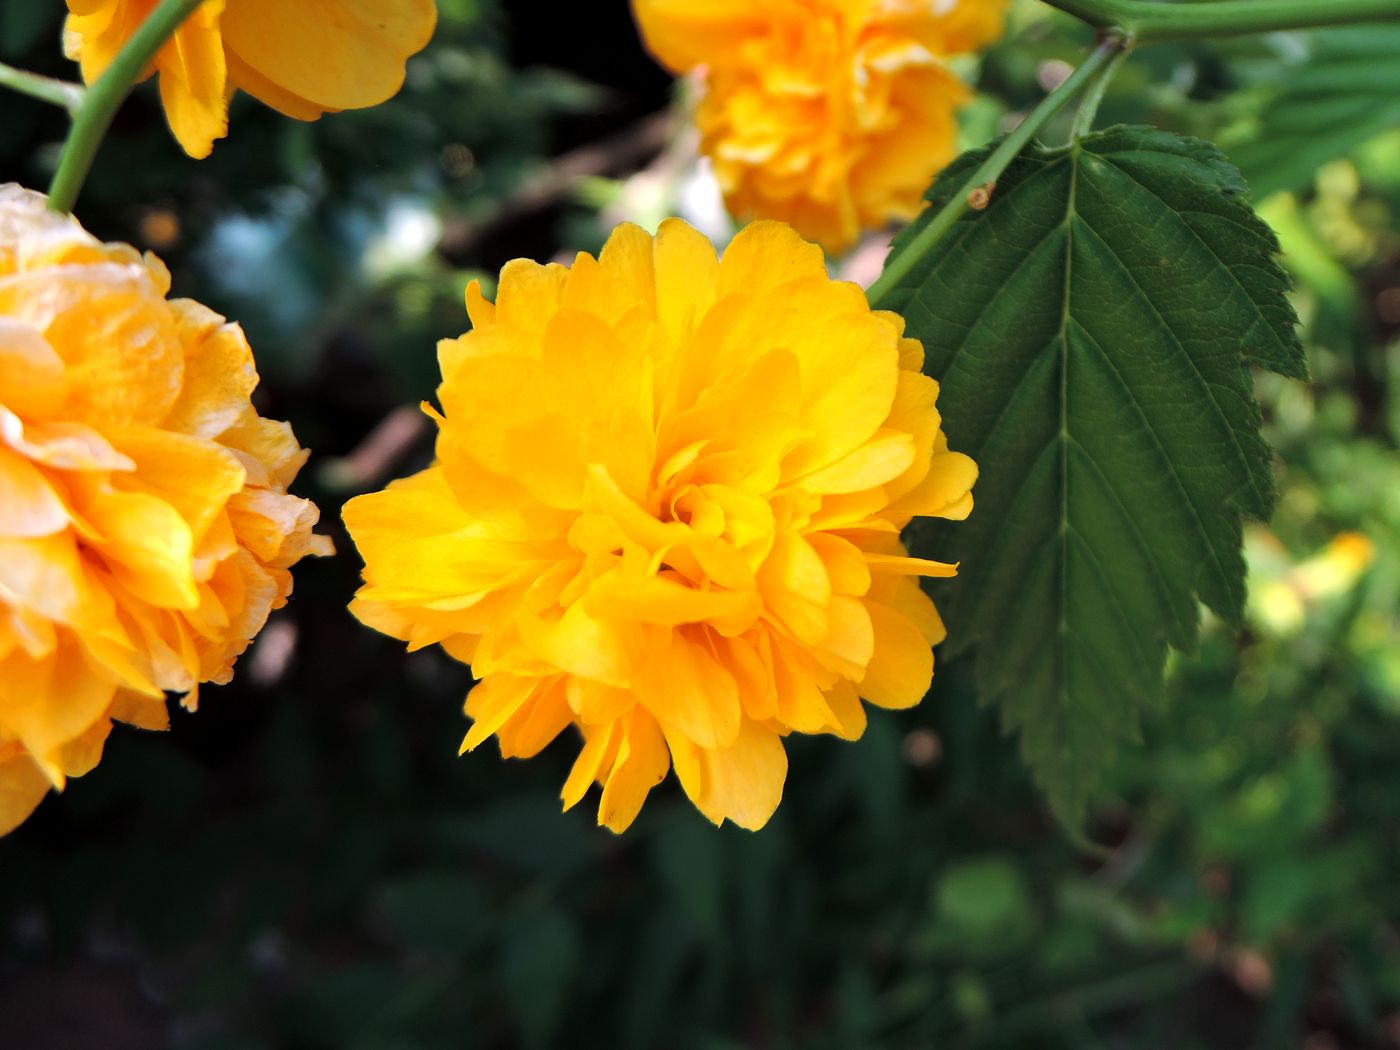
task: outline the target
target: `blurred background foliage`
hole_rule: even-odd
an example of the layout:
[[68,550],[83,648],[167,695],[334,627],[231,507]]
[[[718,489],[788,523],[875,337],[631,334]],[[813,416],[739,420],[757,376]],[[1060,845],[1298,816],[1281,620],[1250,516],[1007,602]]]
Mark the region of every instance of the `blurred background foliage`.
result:
[[[668,114],[674,88],[641,50],[623,1],[440,0],[441,30],[392,104],[307,125],[284,120],[243,98],[211,161],[190,163],[169,138],[149,86],[124,108],[79,210],[91,230],[158,251],[172,266],[176,289],[243,321],[259,356],[264,413],[288,419],[315,454],[299,488],[318,501],[343,557],[299,569],[296,595],[240,665],[239,677],[162,735],[116,730],[103,763],[0,844],[0,1044],[8,1048],[632,1048],[817,1050],[859,1048],[1380,1048],[1400,1043],[1400,373],[1400,32],[1370,28],[1145,49],[1116,80],[1099,122],[1145,122],[1219,140],[1246,170],[1294,274],[1314,383],[1259,380],[1284,495],[1275,522],[1248,533],[1252,604],[1245,631],[1213,625],[1197,653],[1174,660],[1171,704],[1151,721],[1081,843],[1057,829],[961,666],[941,665],[929,700],[910,713],[875,713],[861,742],[792,738],[788,797],[762,834],[709,827],[668,782],[625,838],[592,827],[588,807],[561,815],[556,800],[574,745],[562,741],[528,764],[456,755],[469,673],[434,650],[415,653],[357,626],[344,611],[359,566],[335,513],[345,499],[426,463],[431,439],[414,406],[434,391],[436,340],[463,330],[462,285],[516,255],[546,259],[598,247],[613,222],[680,212],[721,241],[729,230],[684,120]],[[1070,70],[1087,36],[1075,23],[1022,0],[1004,42],[961,68],[984,92],[963,116],[968,146],[1000,133]],[[0,178],[45,186],[65,127],[61,114],[12,95],[0,101]],[[0,60],[71,77],[58,46],[62,4],[0,3]],[[879,237],[838,265],[853,278],[873,277],[884,251]]]

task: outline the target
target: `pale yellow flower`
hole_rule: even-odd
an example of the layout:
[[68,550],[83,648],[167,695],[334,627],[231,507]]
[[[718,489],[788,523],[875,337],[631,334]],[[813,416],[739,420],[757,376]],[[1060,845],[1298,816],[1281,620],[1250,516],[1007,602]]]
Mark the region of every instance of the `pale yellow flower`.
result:
[[1319,551],[1299,562],[1294,562],[1278,539],[1265,526],[1252,526],[1246,530],[1246,552],[1252,567],[1248,602],[1251,619],[1276,636],[1297,634],[1306,625],[1309,613],[1318,604],[1345,594],[1355,588],[1375,560],[1375,544],[1363,533],[1347,531],[1337,534]]
[[631,0],[644,41],[661,63],[677,74],[703,70],[704,94],[695,113],[705,153],[710,157],[730,211],[741,218],[771,218],[785,221],[835,254],[850,248],[862,230],[915,217],[931,177],[955,155],[956,111],[970,93],[947,66],[948,57],[984,46],[1003,32],[1004,0]]
[[[405,62],[428,43],[436,24],[435,0],[205,0],[158,53],[149,72],[159,74],[160,94],[172,131],[188,154],[200,158],[209,155],[214,141],[227,133],[228,101],[240,89],[289,117],[313,121],[324,113],[375,106],[396,94],[403,82]],[[157,0],[68,0],[66,50],[81,66],[85,81],[96,81],[156,5]]]
[[260,418],[249,399],[258,377],[242,330],[195,302],[166,299],[170,276],[158,260],[124,245],[103,245],[72,220],[48,210],[43,195],[0,184],[0,834],[22,822],[46,793],[96,765],[113,719],[156,730],[167,725],[165,692],[182,693],[192,709],[200,682],[228,682],[233,662],[292,589],[290,567],[306,554],[329,553],[329,541],[312,535],[317,509],[286,491],[305,458],[287,425]]
[[470,333],[441,344],[437,461],[425,471],[347,504],[344,518],[366,562],[364,585],[351,608],[363,622],[420,648],[439,643],[481,680],[467,698],[467,750],[495,735],[505,756],[533,756],[571,724],[584,743],[562,793],[567,808],[595,781],[603,784],[598,820],[617,832],[631,824],[648,793],[673,765],[684,790],[708,818],[758,829],[778,805],[787,769],[782,736],[792,731],[860,737],[867,721],[860,699],[895,709],[916,704],[928,687],[943,626],[916,577],[953,575],[955,566],[908,557],[899,534],[914,514],[961,518],[971,510],[975,464],[947,448],[935,407],[938,385],[919,371],[924,353],[894,313],[871,311],[860,287],[828,279],[821,251],[780,223],[759,223],[742,230],[719,261],[707,239],[680,221],[668,219],[654,238],[633,225],[618,227],[597,259],[581,253],[570,268],[516,260],[503,269],[494,306],[469,285]]

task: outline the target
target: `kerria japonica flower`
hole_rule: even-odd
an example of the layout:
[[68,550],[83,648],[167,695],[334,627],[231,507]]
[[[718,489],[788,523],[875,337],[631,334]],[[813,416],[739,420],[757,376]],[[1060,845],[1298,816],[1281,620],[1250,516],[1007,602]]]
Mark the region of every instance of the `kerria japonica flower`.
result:
[[[228,103],[239,89],[291,118],[313,121],[323,114],[374,106],[395,95],[403,84],[406,60],[426,46],[436,25],[435,0],[207,0],[192,13],[157,54],[147,75],[158,74],[160,95],[172,132],[189,155],[202,159],[228,130]],[[91,84],[98,78],[157,5],[158,0],[69,0],[64,46],[70,58],[80,63],[84,79]]]
[[969,514],[976,465],[948,448],[935,407],[938,385],[920,372],[924,352],[894,313],[871,311],[860,287],[828,279],[821,251],[781,223],[761,222],[742,230],[719,260],[707,239],[681,221],[667,220],[654,238],[634,225],[619,226],[597,259],[580,253],[571,267],[515,260],[502,270],[494,306],[473,281],[466,291],[472,331],[442,344],[436,460],[428,469],[347,504],[344,518],[367,566],[352,609],[364,623],[419,648],[439,643],[479,678],[464,707],[473,721],[463,751],[496,736],[504,756],[532,757],[572,724],[583,744],[562,792],[566,809],[600,783],[599,823],[620,832],[634,820],[648,792],[674,767],[683,789],[708,819],[758,829],[781,799],[787,767],[782,737],[791,731],[859,738],[867,724],[862,702],[905,709],[924,697],[944,627],[917,577],[953,575],[955,566],[908,556],[899,533],[915,514],[960,519]]
[[318,517],[315,506],[286,492],[306,457],[286,424],[261,418],[249,400],[258,378],[243,331],[194,301],[166,299],[170,277],[161,262],[126,245],[102,244],[71,219],[48,210],[42,194],[0,184],[0,835],[22,823],[48,790],[95,767],[114,720],[154,730],[167,727],[166,692],[180,693],[193,710],[200,682],[228,682],[233,662],[293,588],[290,567],[305,555],[330,553],[329,540],[311,534]]
[[644,43],[662,65],[678,75],[700,70],[704,90],[695,113],[704,152],[710,158],[730,212],[741,219],[768,218],[785,221],[832,253],[845,252],[864,230],[914,218],[933,175],[955,156],[956,112],[971,94],[946,63],[951,56],[980,48],[1002,35],[1005,0],[631,0]]

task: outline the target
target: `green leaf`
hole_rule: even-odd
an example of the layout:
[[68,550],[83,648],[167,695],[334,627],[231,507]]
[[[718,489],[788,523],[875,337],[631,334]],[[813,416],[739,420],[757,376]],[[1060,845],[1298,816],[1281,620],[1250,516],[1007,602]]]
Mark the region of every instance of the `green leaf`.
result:
[[1375,135],[1400,125],[1400,25],[1331,29],[1308,34],[1308,57],[1278,75],[1254,119],[1252,137],[1229,151],[1258,198],[1305,185],[1316,170],[1329,161],[1343,156]]
[[[943,385],[938,404],[951,445],[979,461],[975,511],[967,523],[916,525],[911,540],[921,553],[961,562],[960,575],[934,592],[949,626],[952,654],[976,647],[978,688],[983,702],[999,704],[1005,730],[1020,730],[1023,754],[1062,820],[1076,826],[1120,744],[1138,738],[1140,711],[1161,702],[1166,647],[1191,648],[1198,632],[1198,598],[1227,619],[1239,618],[1245,594],[1240,515],[1267,519],[1276,497],[1248,363],[1300,378],[1307,374],[1273,236],[1246,204],[1244,181],[1213,146],[1149,129],[1120,127],[1054,151],[1034,147],[1006,171],[987,210],[967,213],[879,304],[901,312],[927,352],[926,370]],[[931,188],[926,214],[897,240],[891,255],[901,252],[986,155],[961,157]]]

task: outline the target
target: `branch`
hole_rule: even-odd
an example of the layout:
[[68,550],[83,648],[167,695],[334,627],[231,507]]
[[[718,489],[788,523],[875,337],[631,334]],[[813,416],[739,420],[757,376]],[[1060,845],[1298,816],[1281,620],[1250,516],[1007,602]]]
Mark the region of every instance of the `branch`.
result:
[[205,0],[162,0],[126,43],[105,71],[90,88],[75,117],[61,154],[58,167],[49,191],[49,208],[64,213],[71,212],[111,121],[133,85],[145,72],[155,55],[181,24]]
[[517,191],[502,202],[485,222],[448,228],[440,246],[441,253],[453,262],[470,258],[486,238],[535,212],[551,205],[586,178],[635,169],[637,165],[647,162],[665,146],[672,118],[669,110],[663,110],[613,134],[560,156],[523,182]]
[[1137,43],[1174,39],[1190,39],[1376,21],[1400,21],[1400,0],[1214,0],[1210,2],[1181,4],[1152,0],[1044,0],[1049,4],[1096,27],[1117,29],[1131,35]]
[[85,90],[81,85],[15,68],[0,62],[0,85],[45,102],[62,107],[75,115],[83,101]]
[[1033,110],[1014,131],[1007,135],[958,192],[952,196],[937,215],[917,233],[916,238],[888,258],[884,270],[866,292],[871,305],[878,308],[881,299],[905,277],[919,259],[951,229],[966,209],[979,199],[978,207],[984,207],[997,179],[1030,142],[1043,125],[1114,61],[1129,45],[1129,40],[1113,33],[1103,39],[1084,62]]

